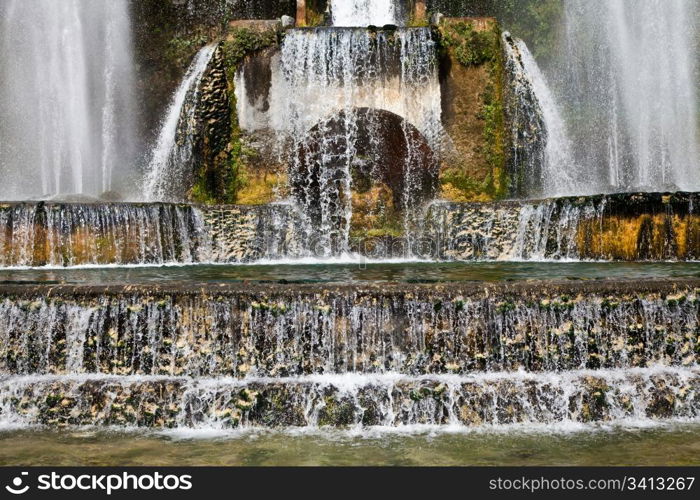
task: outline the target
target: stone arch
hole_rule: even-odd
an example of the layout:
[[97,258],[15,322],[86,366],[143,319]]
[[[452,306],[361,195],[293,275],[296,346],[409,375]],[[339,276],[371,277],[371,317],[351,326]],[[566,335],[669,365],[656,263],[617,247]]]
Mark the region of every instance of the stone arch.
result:
[[[352,203],[352,228],[354,232],[375,228],[379,225],[396,224],[396,219],[420,207],[433,198],[437,190],[439,170],[438,157],[423,134],[414,126],[397,114],[383,109],[356,108],[344,110],[322,120],[310,128],[303,140],[298,141],[290,167],[290,179],[293,194],[315,223],[324,215],[320,212],[329,208],[336,211],[337,224],[341,226],[349,221],[340,220],[347,211],[342,207]],[[349,193],[345,181],[349,170],[352,181]]]

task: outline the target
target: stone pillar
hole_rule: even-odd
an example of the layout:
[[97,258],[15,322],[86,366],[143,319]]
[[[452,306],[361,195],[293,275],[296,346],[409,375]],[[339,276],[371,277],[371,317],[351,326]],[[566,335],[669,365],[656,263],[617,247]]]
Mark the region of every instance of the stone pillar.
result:
[[427,9],[425,0],[416,0],[414,8],[414,22],[417,24],[424,24],[427,20]]
[[306,26],[306,0],[297,0],[296,21],[296,26]]

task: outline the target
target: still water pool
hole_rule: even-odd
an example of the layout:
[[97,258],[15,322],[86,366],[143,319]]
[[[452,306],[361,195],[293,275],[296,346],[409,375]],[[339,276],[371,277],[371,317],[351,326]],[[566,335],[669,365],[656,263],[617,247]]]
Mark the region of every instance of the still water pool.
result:
[[219,265],[108,267],[68,268],[60,269],[0,269],[0,283],[48,283],[87,284],[157,283],[181,281],[209,283],[261,282],[276,283],[347,283],[378,282],[408,282],[417,283],[532,280],[560,279],[567,280],[598,279],[640,279],[691,277],[700,277],[700,263],[611,263],[589,262],[502,262],[436,263],[413,262],[397,263],[311,264]]
[[48,465],[52,466],[93,465],[135,466],[140,465],[165,466],[204,465],[278,466],[311,465],[345,466],[362,465],[429,466],[501,465],[505,466],[566,465],[592,466],[597,465],[700,465],[700,424],[668,424],[658,428],[600,427],[585,430],[547,433],[519,430],[458,433],[366,433],[363,437],[337,431],[300,434],[264,431],[225,436],[218,436],[97,431],[32,431],[28,430],[0,432],[0,465]]

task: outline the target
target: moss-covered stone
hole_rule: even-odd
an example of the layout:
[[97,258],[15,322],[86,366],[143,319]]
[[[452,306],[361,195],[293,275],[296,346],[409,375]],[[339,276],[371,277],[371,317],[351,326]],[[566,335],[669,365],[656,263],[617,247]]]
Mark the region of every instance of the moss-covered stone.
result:
[[443,95],[443,121],[450,137],[451,147],[444,156],[440,179],[443,199],[457,202],[476,201],[486,201],[505,197],[508,192],[509,181],[506,169],[506,124],[503,97],[504,65],[499,26],[495,19],[467,19],[456,18],[443,20],[439,27],[441,55],[441,80]]
[[10,391],[6,380],[0,389],[4,415],[19,423],[60,427],[68,425],[167,428],[213,426],[232,429],[241,425],[275,427],[332,427],[429,425],[460,424],[467,426],[529,422],[598,422],[628,417],[660,419],[697,417],[700,375],[691,369],[680,375],[673,370],[657,370],[594,376],[569,372],[557,377],[534,374],[495,374],[486,381],[465,378],[448,380],[408,377],[393,380],[378,378],[346,387],[305,379],[233,383],[222,381],[216,384],[197,384],[181,378],[163,378],[144,380],[115,377],[87,377],[73,380],[39,377],[15,381]]
[[235,98],[235,77],[237,69],[246,59],[264,50],[278,45],[281,35],[276,25],[262,24],[251,24],[247,27],[236,26],[230,29],[221,45],[222,59],[225,75],[226,88],[225,92],[229,102],[229,116],[218,120],[219,126],[226,126],[229,131],[227,146],[211,159],[200,167],[197,179],[190,195],[191,200],[205,204],[230,203],[261,204],[271,202],[280,179],[269,179],[266,171],[257,176],[250,165],[256,156],[256,151],[246,145],[238,121]]
[[326,15],[328,4],[328,0],[305,0],[306,10],[304,22],[304,26],[319,26],[323,25],[327,22]]

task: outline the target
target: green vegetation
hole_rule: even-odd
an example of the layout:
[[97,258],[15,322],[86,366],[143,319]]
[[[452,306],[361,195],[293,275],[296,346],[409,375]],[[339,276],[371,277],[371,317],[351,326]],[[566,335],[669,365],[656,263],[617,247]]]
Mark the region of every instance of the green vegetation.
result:
[[226,59],[226,63],[229,79],[232,80],[236,70],[241,61],[248,55],[255,52],[271,46],[276,45],[279,41],[279,35],[277,31],[269,30],[262,31],[246,28],[237,28],[231,31],[227,39],[224,43],[224,50]]
[[306,0],[306,26],[319,26],[324,24],[325,18],[325,12],[327,8],[328,0]]
[[484,178],[476,179],[466,173],[462,167],[453,167],[445,169],[441,176],[442,189],[453,191],[448,193],[450,199],[457,201],[483,201],[505,197],[508,193],[510,183],[506,167],[505,111],[503,99],[504,91],[504,64],[499,23],[491,23],[488,29],[478,29],[472,21],[445,22],[440,31],[440,47],[443,54],[453,59],[466,68],[485,68],[487,75],[487,81],[481,94],[481,105],[476,116],[483,124],[482,140],[478,152],[487,166],[488,173]]
[[186,68],[189,64],[194,54],[203,46],[207,43],[207,37],[201,33],[196,33],[189,36],[176,36],[168,41],[165,52],[165,59],[171,63],[179,67]]
[[554,55],[558,44],[559,30],[564,12],[564,0],[471,0],[467,9],[464,0],[433,0],[428,3],[432,11],[438,11],[449,17],[469,16],[486,17],[495,17],[505,30],[510,31],[514,36],[524,39],[538,60],[545,61]]
[[256,52],[278,44],[280,37],[279,32],[272,30],[258,30],[246,28],[238,28],[231,31],[222,46],[226,70],[226,75],[230,105],[230,139],[225,158],[218,159],[225,170],[221,177],[224,185],[223,190],[223,195],[213,190],[211,186],[205,169],[200,169],[199,176],[191,192],[191,197],[193,201],[206,204],[229,203],[239,203],[239,193],[251,183],[247,165],[256,153],[245,145],[242,140],[242,134],[238,121],[235,97],[235,77],[236,71],[245,57]]
[[495,14],[507,30],[511,31],[513,35],[523,39],[528,45],[535,56],[542,61],[546,61],[554,55],[558,45],[559,30],[564,12],[564,0],[496,0],[495,5]]
[[505,112],[503,100],[503,62],[500,50],[496,59],[497,63],[491,64],[488,69],[489,73],[489,81],[482,95],[483,102],[479,117],[484,120],[483,145],[483,153],[490,168],[491,174],[487,186],[487,192],[495,198],[502,198],[506,196],[509,190],[509,181],[506,167],[505,138]]
[[459,63],[465,66],[476,66],[495,61],[499,56],[500,50],[499,33],[495,30],[480,31],[476,30],[472,22],[462,21],[448,24],[442,31],[441,46],[450,49]]

